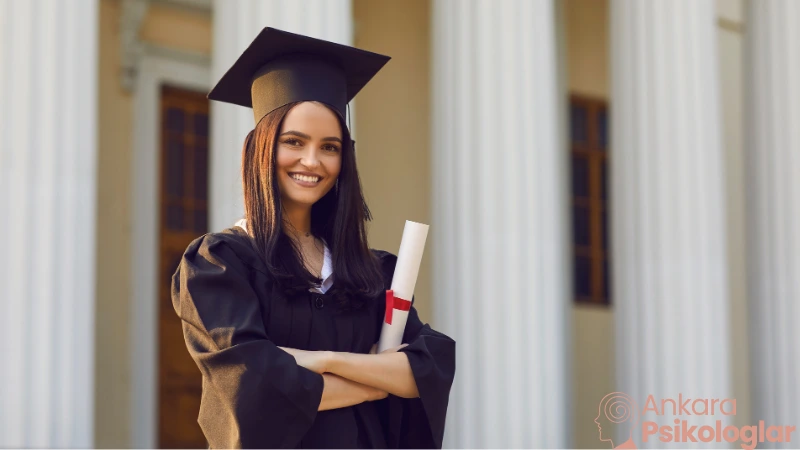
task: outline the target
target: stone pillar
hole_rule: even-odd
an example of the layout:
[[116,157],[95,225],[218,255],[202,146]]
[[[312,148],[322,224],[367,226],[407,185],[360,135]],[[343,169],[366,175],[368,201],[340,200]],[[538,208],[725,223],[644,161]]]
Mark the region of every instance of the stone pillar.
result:
[[[261,30],[267,26],[352,46],[352,11],[351,0],[215,0],[213,20],[212,78],[214,83],[225,73]],[[252,110],[238,106],[212,102],[211,113],[212,130],[210,176],[210,231],[217,231],[233,226],[234,222],[244,214],[243,197],[241,182],[241,151],[246,134],[254,128]]]
[[98,6],[97,0],[52,1],[42,0],[0,0],[0,191],[0,234],[3,238],[3,255],[0,259],[0,427],[0,448],[90,448],[94,445],[95,291],[95,225],[96,221]]
[[569,447],[570,388],[568,315],[571,305],[568,264],[568,237],[563,108],[558,66],[555,4],[550,0],[516,0],[492,1],[434,0],[432,12],[432,165],[433,209],[430,241],[433,261],[435,324],[457,341],[457,374],[452,392],[444,446],[460,448]]
[[797,384],[800,379],[800,330],[797,325],[800,318],[800,180],[800,70],[800,3],[786,0],[749,1],[745,37],[746,153],[748,264],[748,285],[750,308],[750,327],[753,422],[764,420],[767,425],[797,425],[800,421],[800,389]]
[[[612,287],[616,326],[617,390],[631,395],[641,413],[648,395],[653,395],[659,406],[661,398],[725,398],[731,396],[729,309],[726,251],[725,205],[715,10],[713,0],[679,0],[660,2],[611,0],[611,170]],[[676,417],[700,426],[715,418],[730,423],[726,416],[700,417],[673,416],[671,410],[664,417],[649,413],[640,419],[674,427]],[[655,436],[642,446],[663,446]]]

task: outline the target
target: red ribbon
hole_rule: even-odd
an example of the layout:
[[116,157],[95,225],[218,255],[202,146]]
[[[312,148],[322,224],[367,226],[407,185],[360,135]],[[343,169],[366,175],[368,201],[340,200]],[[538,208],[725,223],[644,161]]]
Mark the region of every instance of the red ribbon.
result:
[[392,324],[392,320],[393,310],[395,309],[403,311],[409,311],[411,307],[411,301],[410,301],[394,296],[393,290],[386,290],[386,301],[385,322],[388,324]]

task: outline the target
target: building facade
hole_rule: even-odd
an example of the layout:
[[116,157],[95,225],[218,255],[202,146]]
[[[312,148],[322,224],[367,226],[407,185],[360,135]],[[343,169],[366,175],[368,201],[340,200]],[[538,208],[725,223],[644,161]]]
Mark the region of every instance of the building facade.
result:
[[271,26],[392,55],[392,60],[350,106],[361,181],[375,219],[369,229],[371,246],[397,252],[405,219],[432,224],[415,297],[422,319],[458,341],[457,372],[448,415],[445,447],[603,447],[595,422],[601,400],[610,392],[625,392],[643,406],[646,397],[736,398],[738,414],[719,418],[739,427],[760,421],[798,426],[800,395],[794,385],[800,373],[795,322],[800,319],[799,174],[800,170],[800,1],[678,0],[667,2],[628,0],[419,0],[395,2],[364,0],[81,0],[0,0],[0,212],[0,234],[8,236],[6,257],[0,259],[3,370],[0,374],[0,445],[8,447],[198,447],[199,374],[185,350],[166,284],[188,240],[230,226],[243,214],[239,171],[242,144],[253,118],[247,109],[207,102],[205,93],[263,26]]

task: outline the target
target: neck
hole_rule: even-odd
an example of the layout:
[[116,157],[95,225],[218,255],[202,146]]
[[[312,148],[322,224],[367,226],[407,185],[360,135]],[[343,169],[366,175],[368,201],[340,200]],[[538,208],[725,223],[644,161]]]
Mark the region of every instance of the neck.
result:
[[289,226],[287,231],[289,231],[290,235],[295,235],[296,238],[304,237],[310,234],[311,218],[311,207],[291,205],[285,205],[283,209],[283,219]]

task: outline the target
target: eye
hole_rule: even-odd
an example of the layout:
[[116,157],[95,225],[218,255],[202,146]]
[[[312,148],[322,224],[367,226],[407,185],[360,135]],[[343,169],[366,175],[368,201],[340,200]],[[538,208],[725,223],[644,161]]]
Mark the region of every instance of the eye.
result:
[[301,145],[301,142],[299,140],[292,138],[290,138],[283,141],[286,144],[293,146],[297,146]]
[[333,152],[339,152],[339,148],[336,145],[330,144],[323,147],[327,150]]

